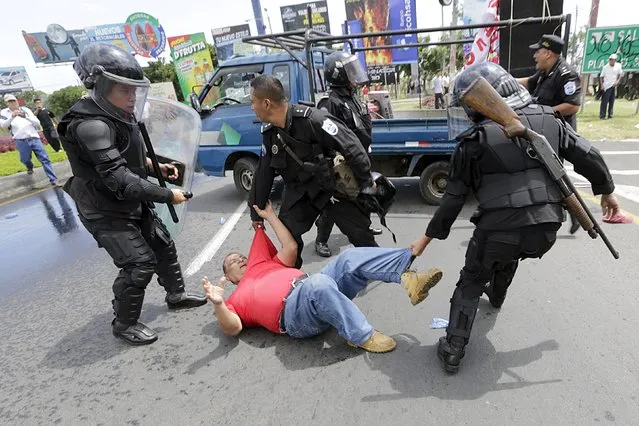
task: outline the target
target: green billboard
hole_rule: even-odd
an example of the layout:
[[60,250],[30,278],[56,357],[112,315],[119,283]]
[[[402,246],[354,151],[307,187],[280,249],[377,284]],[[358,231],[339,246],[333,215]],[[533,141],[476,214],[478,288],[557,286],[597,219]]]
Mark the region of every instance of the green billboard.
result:
[[590,28],[587,32],[585,40],[585,50],[584,59],[582,65],[582,73],[599,73],[607,63],[610,55],[616,53],[618,58],[617,60],[622,66],[623,72],[634,72],[639,71],[639,25],[633,25],[631,26]]

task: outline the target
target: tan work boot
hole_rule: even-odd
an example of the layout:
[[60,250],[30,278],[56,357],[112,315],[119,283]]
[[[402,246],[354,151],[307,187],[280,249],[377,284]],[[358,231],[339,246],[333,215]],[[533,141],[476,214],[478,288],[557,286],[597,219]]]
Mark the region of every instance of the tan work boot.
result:
[[425,272],[408,271],[402,274],[401,279],[401,283],[406,290],[410,298],[412,304],[416,305],[423,301],[428,296],[429,292],[441,279],[443,275],[442,271],[436,268],[432,268]]
[[394,339],[381,333],[380,331],[374,330],[373,333],[369,339],[361,345],[358,345],[352,342],[347,342],[350,346],[363,349],[369,352],[376,353],[382,353],[389,352],[395,349],[397,345]]

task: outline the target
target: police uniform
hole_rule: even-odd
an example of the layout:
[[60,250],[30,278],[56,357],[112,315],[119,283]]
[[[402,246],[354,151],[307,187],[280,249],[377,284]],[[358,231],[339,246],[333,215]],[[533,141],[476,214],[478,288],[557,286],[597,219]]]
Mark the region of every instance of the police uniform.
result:
[[167,229],[153,211],[153,202],[168,203],[174,199],[172,191],[147,181],[146,153],[144,143],[134,117],[125,123],[122,111],[117,112],[108,99],[109,87],[128,82],[144,86],[144,77],[138,62],[127,52],[114,46],[97,44],[85,49],[73,66],[93,96],[78,101],[63,117],[58,127],[60,138],[69,160],[73,175],[65,185],[65,190],[76,203],[81,222],[101,247],[107,251],[120,271],[113,284],[114,334],[132,344],[149,344],[157,339],[155,332],[138,321],[146,289],[154,274],[158,274],[158,283],[165,288],[168,307],[172,309],[200,306],[206,303],[206,298],[186,294],[175,245]]
[[268,200],[276,174],[281,175],[285,185],[279,217],[298,243],[298,255],[296,267],[300,267],[302,263],[301,253],[304,244],[301,236],[310,229],[321,211],[325,209],[353,245],[358,246],[377,246],[374,238],[369,229],[371,222],[367,213],[353,201],[346,199],[337,199],[332,191],[326,189],[316,175],[299,164],[298,160],[303,163],[316,163],[319,157],[324,156],[330,163],[335,152],[342,154],[353,172],[362,189],[370,187],[373,183],[370,171],[370,162],[366,152],[357,138],[343,123],[325,111],[315,108],[293,104],[288,106],[285,128],[281,129],[269,124],[262,126],[263,143],[262,154],[257,168],[255,180],[249,195],[249,204],[252,221],[261,220],[252,207],[255,203],[262,209]]
[[[573,67],[566,63],[563,57],[559,56],[556,62],[549,72],[539,71],[528,79],[528,88],[533,97],[538,104],[550,106],[552,107],[564,103],[572,104],[577,106],[581,104],[581,91],[579,75]],[[561,54],[564,45],[563,41],[560,37],[553,35],[543,35],[538,43],[531,45],[530,48],[536,50],[540,48],[546,48],[556,53]],[[576,115],[564,116],[564,118],[576,131]]]
[[[507,139],[499,125],[480,116],[472,128],[458,136],[458,142],[451,161],[451,169],[445,194],[426,231],[426,235],[432,238],[446,239],[455,220],[462,208],[467,194],[473,190],[479,205],[471,220],[477,227],[468,244],[464,265],[451,300],[450,316],[446,336],[439,340],[438,355],[444,362],[447,371],[456,372],[469,339],[480,296],[486,292],[492,305],[500,308],[505,299],[506,291],[514,276],[520,259],[541,258],[555,243],[556,233],[564,219],[563,197],[559,189],[541,163],[533,159],[526,153],[524,141]],[[613,192],[614,184],[608,169],[598,150],[563,123],[550,107],[533,104],[527,104],[514,109],[527,127],[545,136],[555,152],[575,165],[575,169],[592,183],[593,194],[608,194]],[[455,93],[462,93],[465,88],[463,80],[456,83]],[[496,66],[505,73],[497,64],[487,65],[478,64],[480,70]],[[467,81],[472,81],[474,69],[469,67]],[[513,94],[501,92],[504,98]],[[504,81],[500,76],[494,81]]]
[[[346,88],[340,87],[335,87],[329,92],[329,96],[321,100],[318,104],[318,108],[324,109],[344,123],[357,137],[366,152],[369,152],[370,147],[372,140],[372,123],[367,106],[359,100],[354,92]],[[332,231],[334,222],[329,215],[323,213],[318,219],[316,223],[317,227],[316,250],[321,255],[331,255],[330,250],[326,245]],[[320,252],[318,244],[324,246],[328,251]]]

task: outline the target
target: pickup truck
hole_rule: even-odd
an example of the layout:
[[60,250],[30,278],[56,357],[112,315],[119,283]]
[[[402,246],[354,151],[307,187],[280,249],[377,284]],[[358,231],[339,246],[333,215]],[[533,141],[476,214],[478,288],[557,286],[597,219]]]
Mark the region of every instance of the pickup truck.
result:
[[[273,75],[282,82],[291,103],[311,104],[309,74],[301,60],[290,53],[283,52],[239,57],[229,60],[219,67],[197,96],[191,95],[191,104],[200,113],[202,120],[202,136],[197,163],[205,174],[215,176],[224,176],[227,171],[233,171],[234,182],[238,191],[245,194],[250,190],[261,149],[260,121],[250,107],[250,81],[257,75]],[[371,154],[372,168],[388,177],[420,177],[420,193],[428,204],[438,205],[445,190],[449,161],[456,142],[449,140],[446,110],[394,111],[393,118],[375,117],[373,121]],[[323,56],[317,52],[313,53],[313,65],[316,69],[314,86],[320,96],[324,87],[323,76]]]

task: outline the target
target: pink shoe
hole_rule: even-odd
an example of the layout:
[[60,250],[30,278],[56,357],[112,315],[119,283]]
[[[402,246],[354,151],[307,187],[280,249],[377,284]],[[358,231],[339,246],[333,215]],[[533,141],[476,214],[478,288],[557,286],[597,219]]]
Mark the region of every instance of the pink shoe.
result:
[[609,218],[603,218],[602,220],[607,223],[614,223],[612,224],[621,223],[632,223],[634,222],[632,217],[627,216],[622,213],[618,213]]

